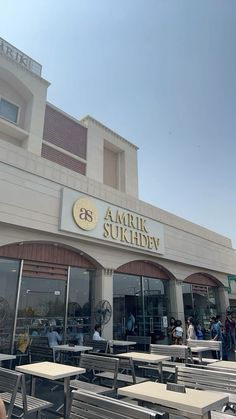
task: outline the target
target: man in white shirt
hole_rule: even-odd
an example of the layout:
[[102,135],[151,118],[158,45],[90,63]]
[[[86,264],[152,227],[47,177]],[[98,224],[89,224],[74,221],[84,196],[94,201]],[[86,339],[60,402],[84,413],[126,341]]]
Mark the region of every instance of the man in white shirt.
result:
[[93,340],[98,340],[96,341],[105,340],[101,337],[100,333],[101,335],[101,326],[97,324],[96,324],[94,329]]

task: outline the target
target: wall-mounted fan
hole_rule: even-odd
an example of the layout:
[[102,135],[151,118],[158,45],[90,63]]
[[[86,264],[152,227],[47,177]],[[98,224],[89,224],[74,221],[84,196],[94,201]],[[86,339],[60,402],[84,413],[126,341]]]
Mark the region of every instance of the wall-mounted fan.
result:
[[98,302],[95,308],[95,319],[97,324],[103,325],[107,324],[110,320],[112,315],[112,308],[110,302],[106,300],[102,300]]

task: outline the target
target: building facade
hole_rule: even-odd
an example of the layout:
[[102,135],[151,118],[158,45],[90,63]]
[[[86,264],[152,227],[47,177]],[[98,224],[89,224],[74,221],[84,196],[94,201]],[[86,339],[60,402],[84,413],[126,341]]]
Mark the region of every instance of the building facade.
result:
[[[0,38],[0,278],[1,282],[0,305],[0,351],[15,350],[20,334],[43,334],[48,325],[54,325],[63,334],[64,338],[81,342],[92,332],[95,323],[102,323],[104,338],[123,338],[129,331],[141,335],[151,335],[153,342],[168,342],[168,324],[171,316],[183,321],[192,314],[207,326],[211,314],[224,314],[228,306],[234,302],[234,294],[228,295],[228,276],[236,273],[236,260],[230,239],[139,200],[138,193],[137,147],[90,116],[77,120],[46,101],[49,83],[41,77],[41,65],[4,40]],[[129,321],[131,314],[136,321],[131,331]]]

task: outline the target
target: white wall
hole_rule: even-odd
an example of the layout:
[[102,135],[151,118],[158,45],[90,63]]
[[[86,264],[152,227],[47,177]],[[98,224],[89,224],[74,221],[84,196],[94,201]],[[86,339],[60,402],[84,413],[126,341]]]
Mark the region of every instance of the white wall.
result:
[[[28,132],[27,138],[23,141],[18,141],[19,147],[24,147],[29,151],[38,155],[41,155],[42,138],[43,134],[46,100],[47,90],[49,83],[45,80],[37,76],[13,61],[3,55],[0,55],[0,77],[1,81],[0,86],[0,95],[2,90],[4,94],[6,87],[3,86],[11,85],[11,89],[8,89],[8,95],[18,100],[19,99],[23,108],[23,111],[19,127]],[[1,134],[1,125],[0,127],[0,136]],[[14,138],[14,131],[12,135]]]
[[97,181],[103,183],[103,159],[104,143],[108,142],[121,152],[120,167],[120,190],[122,190],[128,195],[132,197],[138,198],[138,181],[137,158],[137,147],[109,129],[94,119],[88,116],[82,119],[81,122],[88,128],[87,141],[87,171],[86,173],[88,177]]
[[[1,231],[3,224],[16,228],[21,227],[22,235],[21,241],[26,239],[22,236],[26,235],[32,240],[38,240],[39,234],[43,233],[44,239],[66,243],[87,253],[96,260],[104,267],[114,269],[123,264],[132,260],[141,259],[152,260],[163,265],[172,264],[171,270],[175,268],[177,276],[180,280],[183,275],[183,265],[189,267],[188,274],[194,273],[200,270],[217,272],[223,279],[227,273],[236,273],[236,257],[231,245],[231,241],[226,238],[159,209],[151,206],[128,196],[112,189],[92,180],[61,167],[4,141],[0,141],[0,218],[1,226],[0,230],[1,244],[4,244],[4,237]],[[151,256],[143,251],[133,250],[120,246],[99,244],[93,239],[88,239],[73,233],[69,234],[59,231],[60,201],[61,186],[70,188],[109,202],[120,207],[127,208],[144,216],[152,218],[163,223],[165,240],[165,255]],[[16,241],[12,236],[12,242]]]

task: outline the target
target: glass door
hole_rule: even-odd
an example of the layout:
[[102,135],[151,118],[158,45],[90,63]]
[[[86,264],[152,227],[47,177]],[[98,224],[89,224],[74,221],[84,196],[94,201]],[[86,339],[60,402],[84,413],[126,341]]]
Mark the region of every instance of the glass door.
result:
[[151,336],[153,343],[167,343],[168,339],[167,334],[167,326],[164,320],[168,313],[168,281],[164,281],[159,279],[143,277],[142,279],[143,295],[143,299],[144,311],[143,315],[144,321],[144,335]]
[[23,338],[28,339],[33,336],[45,336],[49,326],[54,326],[56,331],[63,337],[64,333],[65,298],[66,294],[66,280],[58,279],[39,278],[23,276],[21,284],[18,313],[16,328],[15,344],[16,350],[20,349],[16,346],[20,343],[21,347],[24,345]]
[[138,335],[143,334],[144,330],[143,315],[142,296],[141,285],[141,278],[137,276],[128,275],[120,274],[114,274],[113,289],[113,335],[114,339],[125,339],[126,335],[130,335],[134,334]]
[[152,343],[167,343],[167,321],[169,293],[168,281],[152,278],[131,275],[119,274],[115,274],[113,282],[113,333],[114,339],[123,339],[127,335],[152,336]]

